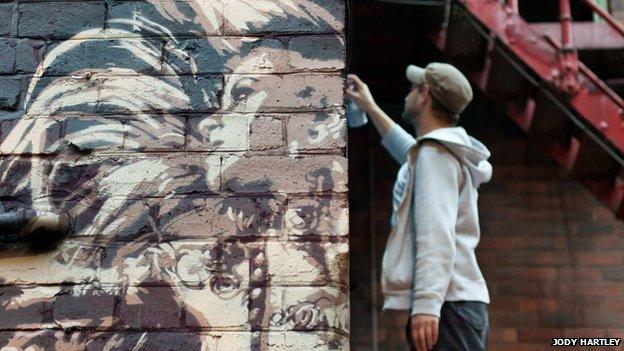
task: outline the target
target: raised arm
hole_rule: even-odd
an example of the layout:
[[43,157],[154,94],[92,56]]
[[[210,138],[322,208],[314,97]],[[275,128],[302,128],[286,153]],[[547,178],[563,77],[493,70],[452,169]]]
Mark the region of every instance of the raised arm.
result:
[[381,143],[389,152],[398,163],[403,164],[407,159],[407,153],[410,147],[416,142],[414,138],[390,118],[376,103],[368,87],[360,78],[351,73],[348,77],[348,87],[346,91],[346,95],[365,111],[382,137]]
[[396,161],[400,164],[402,164],[407,161],[407,154],[409,150],[416,142],[414,138],[398,124],[394,123],[393,127],[385,134],[382,136],[381,143]]
[[347,86],[346,93],[347,97],[356,103],[360,108],[364,110],[371,119],[376,128],[381,135],[384,135],[392,127],[394,123],[390,117],[382,110],[379,107],[376,103],[367,85],[359,77],[354,74],[349,74],[347,78]]

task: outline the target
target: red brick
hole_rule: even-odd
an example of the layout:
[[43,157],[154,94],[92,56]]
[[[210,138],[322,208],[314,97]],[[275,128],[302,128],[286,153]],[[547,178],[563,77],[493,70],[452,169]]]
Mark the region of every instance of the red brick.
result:
[[488,340],[490,344],[495,343],[499,343],[499,342],[503,343],[508,342],[506,343],[517,342],[518,340],[518,331],[513,328],[496,328],[490,330],[488,334]]
[[541,301],[537,298],[527,297],[523,296],[515,297],[506,297],[497,295],[491,302],[489,309],[491,311],[502,311],[513,310],[532,311],[536,311]]
[[[611,234],[615,233],[620,226],[612,224],[590,223],[586,224],[579,224],[575,226],[576,230],[576,233],[586,235],[590,235]],[[621,229],[620,232],[621,234]]]
[[[602,284],[578,284],[573,287],[573,291],[579,296],[584,297],[595,297],[610,298],[624,297],[624,286],[620,283],[604,283]],[[567,292],[567,289],[561,292],[564,294]]]
[[624,254],[620,253],[619,254],[609,253],[576,253],[575,258],[578,264],[586,266],[607,267],[612,267],[621,265],[623,261]]
[[496,251],[502,247],[509,247],[515,250],[529,249],[546,250],[562,249],[567,247],[565,240],[560,237],[528,236],[522,236],[505,236],[487,237],[479,244],[479,248],[483,250],[491,250]]
[[506,254],[499,254],[497,262],[502,265],[507,265],[550,266],[560,266],[569,264],[570,260],[569,255],[563,254],[559,254],[553,251],[549,252],[544,252],[514,251]]
[[596,310],[588,307],[581,310],[583,318],[579,321],[578,325],[585,327],[589,327],[594,328],[598,327],[607,328],[615,326],[620,326],[624,325],[624,315],[621,311],[603,310]]
[[511,328],[517,328],[523,326],[533,326],[537,325],[538,321],[538,317],[536,314],[528,313],[514,313],[510,311],[505,311],[503,312],[490,312],[489,317],[490,325],[494,328],[506,327]]
[[575,338],[588,337],[593,337],[597,338],[604,337],[609,337],[607,329],[593,328],[565,328],[563,332],[563,337]]
[[595,221],[599,221],[606,220],[611,221],[615,219],[615,214],[612,212],[607,208],[603,206],[597,206],[592,208],[592,212],[593,216],[592,217]]
[[610,250],[619,251],[624,250],[624,239],[622,235],[621,234],[617,237],[606,237],[598,239],[601,243],[604,250]]
[[607,330],[607,337],[618,337],[624,339],[624,328],[618,329],[611,329],[611,328]]
[[589,282],[594,281],[600,281],[601,276],[599,268],[592,268],[580,267],[557,267],[557,279],[562,280],[568,280]]
[[496,283],[497,294],[508,296],[522,296],[539,297],[537,296],[556,294],[557,292],[557,288],[555,285],[546,283],[524,282],[516,282],[510,283],[504,282]]
[[540,343],[493,343],[488,347],[493,350],[516,351],[542,351],[549,350],[547,345]]
[[606,269],[602,271],[602,279],[606,281],[617,282],[624,282],[624,268],[615,268],[611,269]]
[[527,329],[523,328],[518,329],[518,338],[519,342],[541,342],[546,344],[550,344],[551,338],[558,337],[563,337],[564,333],[562,328],[553,328],[542,327],[538,328]]

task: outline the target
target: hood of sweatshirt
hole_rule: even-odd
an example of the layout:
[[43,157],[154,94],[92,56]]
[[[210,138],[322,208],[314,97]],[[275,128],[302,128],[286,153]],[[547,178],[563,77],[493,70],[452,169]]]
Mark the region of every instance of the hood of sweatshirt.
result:
[[489,150],[477,139],[467,134],[462,126],[439,128],[418,137],[417,140],[419,141],[425,138],[430,138],[438,140],[455,153],[458,157],[462,159],[467,166],[470,172],[473,185],[477,188],[483,183],[487,182],[491,179],[493,170],[491,163],[487,161],[491,154]]

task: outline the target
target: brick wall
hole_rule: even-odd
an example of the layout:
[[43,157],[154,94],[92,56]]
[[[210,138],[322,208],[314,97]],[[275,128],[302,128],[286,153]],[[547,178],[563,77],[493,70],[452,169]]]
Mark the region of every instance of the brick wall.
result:
[[4,246],[0,256],[0,349],[15,350],[145,350],[340,349],[348,347],[349,324],[348,291],[348,229],[346,131],[342,106],[345,56],[343,0],[201,0],[110,1],[0,1],[0,203],[2,212],[27,207],[66,213],[74,220],[74,232],[57,247],[45,253],[25,252],[20,245]]
[[[533,147],[512,123],[500,123],[508,117],[489,109],[481,108],[474,112],[480,114],[488,127],[474,127],[474,133],[480,136],[492,151],[494,174],[493,181],[482,188],[479,201],[483,238],[476,252],[491,294],[490,317],[491,327],[490,342],[493,350],[550,350],[551,337],[624,337],[624,225],[586,189],[552,161],[538,148]],[[569,350],[604,350],[610,348],[573,348]]]

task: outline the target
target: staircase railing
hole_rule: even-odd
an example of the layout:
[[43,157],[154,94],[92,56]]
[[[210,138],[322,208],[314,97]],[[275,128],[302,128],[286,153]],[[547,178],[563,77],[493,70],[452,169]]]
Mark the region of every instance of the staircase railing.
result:
[[604,20],[616,31],[621,35],[624,36],[624,26],[607,11],[601,7],[592,0],[582,0],[591,10],[597,14]]

